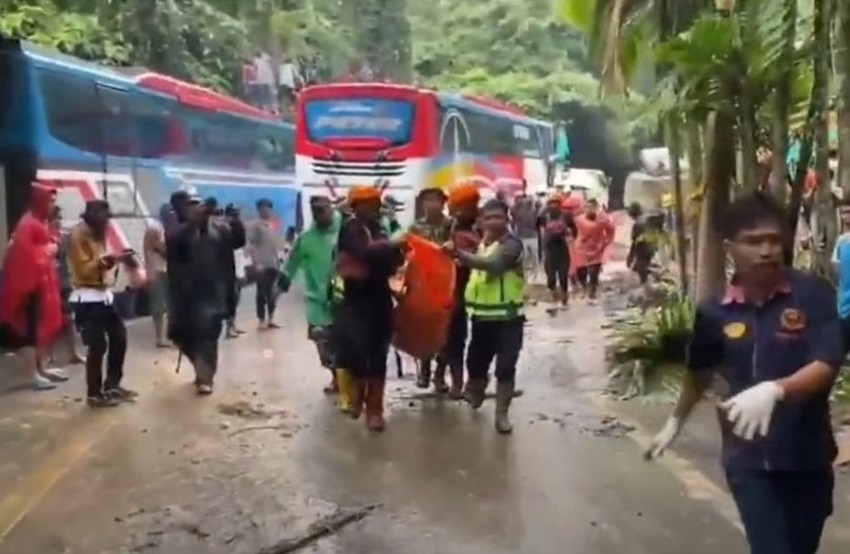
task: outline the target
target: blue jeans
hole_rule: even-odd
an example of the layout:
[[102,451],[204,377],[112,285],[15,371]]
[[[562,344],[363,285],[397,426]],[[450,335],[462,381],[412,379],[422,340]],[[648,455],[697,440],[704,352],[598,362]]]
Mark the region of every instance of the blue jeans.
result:
[[833,509],[834,475],[830,469],[818,472],[770,472],[764,471],[742,472],[727,472],[727,480],[746,532],[751,554],[816,554],[824,526]]

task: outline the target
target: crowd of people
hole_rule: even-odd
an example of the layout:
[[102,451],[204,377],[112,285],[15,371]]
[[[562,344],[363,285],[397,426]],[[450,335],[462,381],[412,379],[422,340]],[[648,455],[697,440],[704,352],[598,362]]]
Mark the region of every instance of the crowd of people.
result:
[[[341,205],[319,195],[310,199],[312,226],[294,239],[288,258],[282,264],[268,200],[258,202],[258,220],[246,226],[233,205],[220,210],[214,199],[203,200],[193,190],[179,190],[161,210],[161,223],[147,232],[143,253],[109,250],[110,205],[104,200],[88,201],[80,220],[63,233],[55,189],[33,184],[30,209],[18,222],[4,261],[0,303],[0,328],[4,345],[20,349],[36,389],[47,390],[68,379],[67,373],[47,366],[52,351],[65,344],[70,361],[85,363],[88,406],[111,408],[138,396],[122,384],[128,334],[112,293],[119,271],[127,272],[131,286],[148,286],[157,346],[175,346],[194,368],[197,393],[212,394],[221,336],[239,336],[235,315],[249,260],[257,283],[257,318],[262,328],[273,328],[277,292],[287,292],[296,276],[303,276],[308,337],[316,344],[320,362],[331,378],[325,392],[338,396],[339,409],[356,420],[364,413],[368,430],[383,431],[387,362],[393,336],[394,289],[390,283],[405,265],[408,232],[433,242],[456,263],[456,294],[443,348],[430,359],[420,360],[417,384],[480,409],[492,374],[496,381],[495,428],[501,435],[512,432],[510,408],[515,392],[518,359],[523,348],[527,278],[523,259],[535,246],[529,224],[536,232],[554,308],[566,306],[574,282],[593,300],[604,254],[613,239],[613,224],[592,200],[579,204],[572,195],[554,194],[528,212],[525,198],[511,208],[499,198],[482,202],[476,186],[461,184],[448,190],[424,189],[417,199],[420,216],[408,230],[388,216],[379,187],[355,186]],[[834,290],[822,279],[784,266],[785,220],[783,209],[760,192],[731,201],[723,225],[724,243],[736,269],[724,293],[697,306],[683,389],[675,408],[646,453],[648,460],[659,456],[674,443],[697,402],[711,389],[715,394],[723,442],[723,464],[754,554],[814,554],[832,507],[836,446],[829,417],[829,394],[847,352],[848,296],[843,292],[837,305]],[[840,239],[834,255],[842,292],[850,289],[850,232]],[[641,249],[637,240],[629,253],[637,272],[651,260],[652,249]],[[84,358],[74,350],[74,328],[88,349]],[[843,210],[845,228],[850,230],[850,210]]]

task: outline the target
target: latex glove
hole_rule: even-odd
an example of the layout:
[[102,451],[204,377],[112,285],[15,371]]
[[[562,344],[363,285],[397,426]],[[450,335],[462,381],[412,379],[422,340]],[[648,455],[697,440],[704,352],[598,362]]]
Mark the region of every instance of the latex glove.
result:
[[733,432],[738,436],[746,440],[751,440],[757,436],[767,436],[772,415],[776,404],[784,399],[784,390],[775,380],[760,383],[749,388],[720,404],[721,408],[725,410],[729,421],[733,424]]
[[644,459],[651,460],[660,457],[678,436],[683,426],[683,420],[675,416],[670,416],[658,434],[653,438],[649,447],[644,453]]

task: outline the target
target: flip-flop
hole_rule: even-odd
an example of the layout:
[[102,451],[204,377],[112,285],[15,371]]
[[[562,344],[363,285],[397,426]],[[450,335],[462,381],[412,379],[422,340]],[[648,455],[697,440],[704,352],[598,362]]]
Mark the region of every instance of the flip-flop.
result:
[[60,368],[50,368],[43,370],[49,380],[55,382],[63,382],[68,380],[69,378],[68,374],[64,370]]

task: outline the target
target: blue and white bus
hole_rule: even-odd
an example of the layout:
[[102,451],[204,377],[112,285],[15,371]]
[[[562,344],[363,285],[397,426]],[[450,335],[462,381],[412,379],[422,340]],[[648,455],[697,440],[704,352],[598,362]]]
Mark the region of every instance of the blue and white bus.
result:
[[0,37],[0,186],[0,256],[4,251],[9,234],[27,206],[30,184],[34,180],[57,187],[67,225],[75,222],[87,199],[106,198],[116,214],[108,238],[112,249],[133,248],[139,251],[148,219],[158,215],[161,206],[180,186],[194,186],[202,196],[215,196],[222,206],[230,202],[240,207],[247,220],[253,216],[257,199],[268,198],[273,202],[282,234],[289,226],[297,226],[299,193],[294,174],[294,126],[239,101],[175,79],[143,71],[125,71],[93,64],[25,43]]

